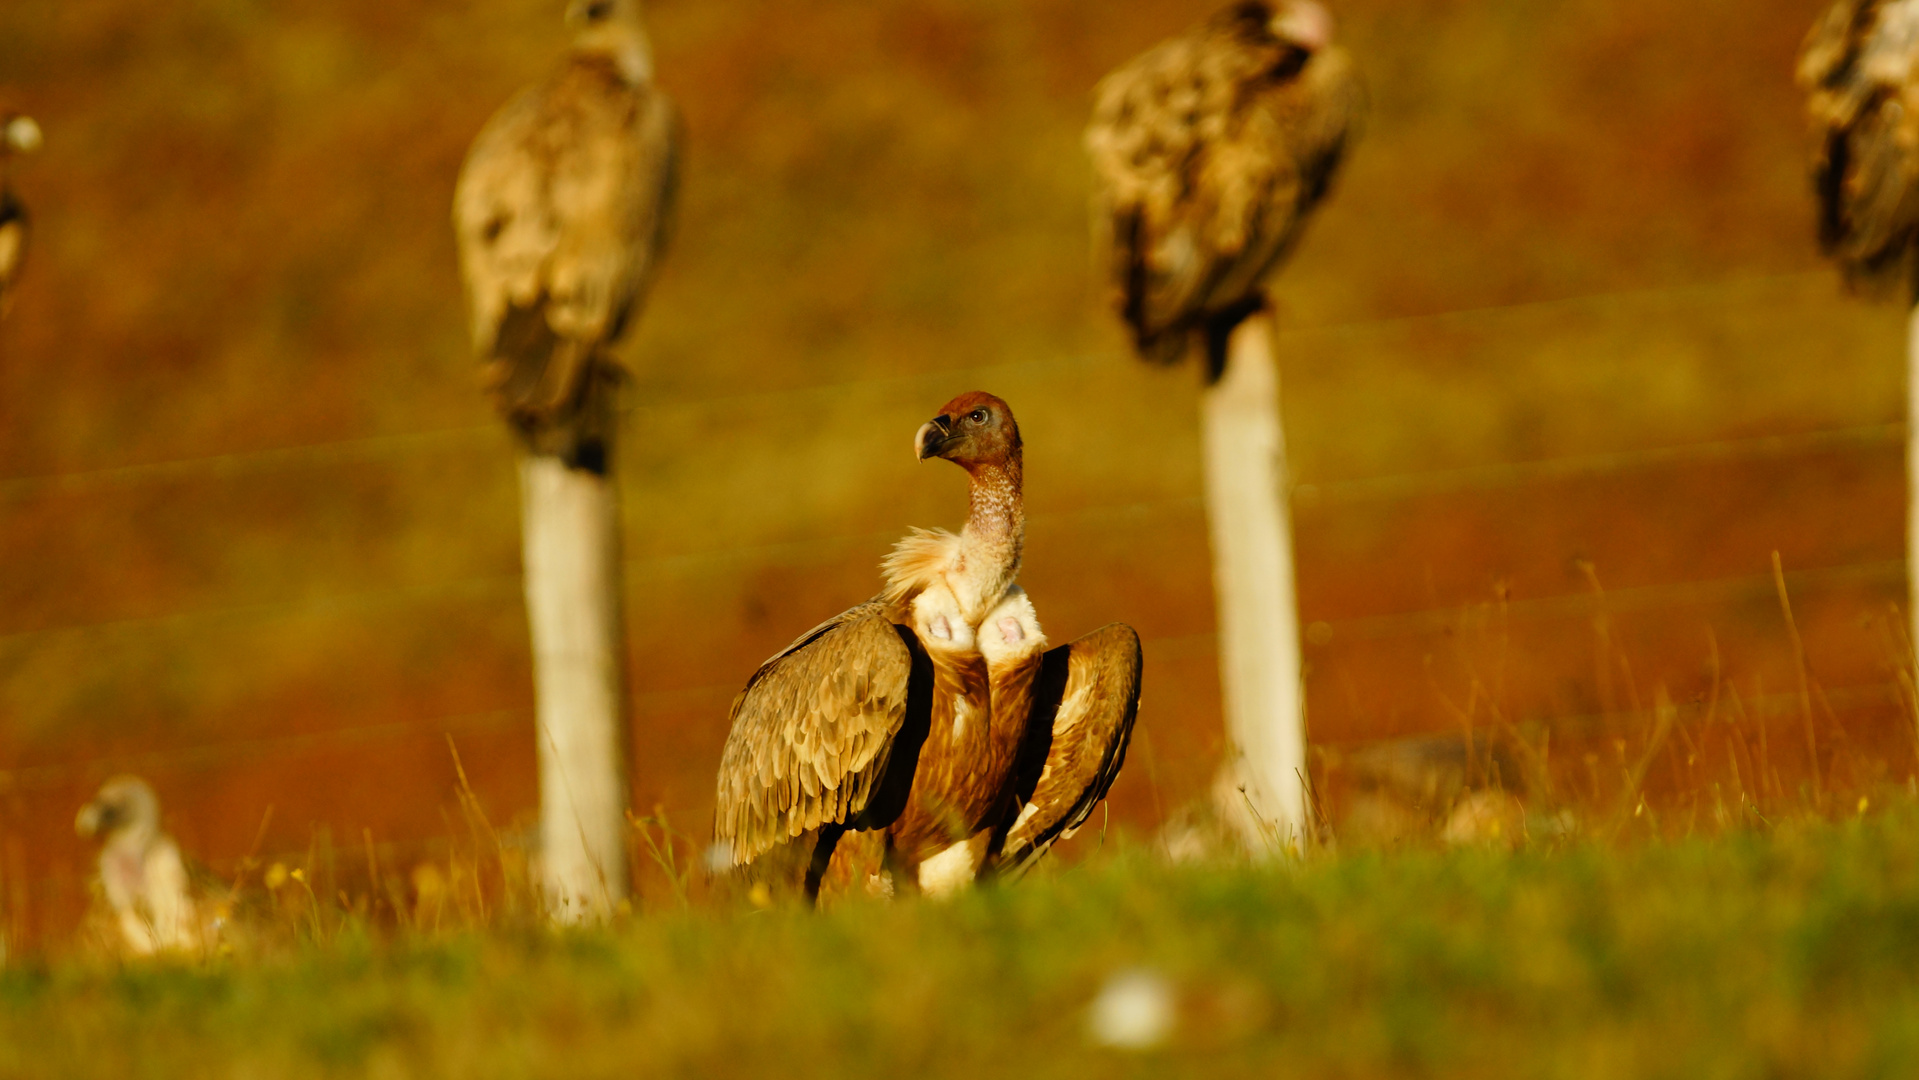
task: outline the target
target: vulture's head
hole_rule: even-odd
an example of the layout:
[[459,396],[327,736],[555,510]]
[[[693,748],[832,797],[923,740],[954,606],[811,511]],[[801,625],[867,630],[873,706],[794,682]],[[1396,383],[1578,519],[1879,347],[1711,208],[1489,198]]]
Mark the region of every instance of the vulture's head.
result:
[[951,461],[970,471],[984,465],[1017,463],[1021,459],[1022,445],[1019,430],[1009,406],[1000,398],[980,390],[960,395],[942,407],[939,415],[919,428],[914,443],[916,456],[920,460],[937,457]]
[[1215,25],[1246,44],[1263,47],[1282,46],[1295,53],[1298,62],[1329,47],[1332,43],[1334,23],[1330,12],[1315,0],[1240,0],[1217,15]]
[[143,841],[157,834],[159,825],[158,800],[151,787],[143,780],[135,776],[123,775],[108,780],[91,801],[81,808],[75,822],[76,831],[80,836],[100,839],[107,844],[123,836]]
[[14,153],[27,154],[38,149],[42,141],[41,127],[29,116],[16,113],[0,113],[0,154]]
[[604,55],[613,58],[626,78],[635,82],[650,80],[653,74],[652,54],[641,16],[641,0],[569,0],[566,15],[567,24],[575,31],[574,50],[583,53]]
[[570,0],[566,16],[567,23],[577,29],[584,29],[592,26],[622,21],[639,21],[638,0]]
[[1268,26],[1275,36],[1308,52],[1320,52],[1332,44],[1334,21],[1329,11],[1314,0],[1285,0],[1275,6]]

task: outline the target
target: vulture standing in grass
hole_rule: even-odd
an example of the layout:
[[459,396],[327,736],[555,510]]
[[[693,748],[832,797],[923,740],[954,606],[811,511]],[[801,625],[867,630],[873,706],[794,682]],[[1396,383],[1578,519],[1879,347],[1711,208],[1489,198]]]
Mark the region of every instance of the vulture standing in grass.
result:
[[34,152],[41,143],[41,130],[32,118],[21,114],[0,112],[0,318],[11,310],[14,290],[25,260],[30,222],[26,208],[11,187],[11,170],[13,157]]
[[97,876],[126,950],[137,955],[196,949],[202,944],[202,925],[190,892],[187,868],[177,843],[160,829],[159,801],[149,784],[135,776],[119,776],[106,781],[94,799],[81,808],[75,821],[78,835],[101,840]]
[[1309,213],[1323,200],[1355,128],[1364,96],[1346,53],[1333,44],[1331,15],[1312,0],[1246,0],[1123,65],[1099,83],[1085,144],[1094,167],[1094,224],[1104,247],[1117,308],[1142,359],[1167,365],[1199,352],[1207,382],[1203,410],[1208,512],[1213,544],[1226,724],[1234,750],[1225,809],[1255,847],[1298,843],[1306,829],[1303,699],[1284,452],[1266,280],[1293,251]]
[[942,894],[971,882],[983,869],[1018,870],[1082,823],[1109,788],[1122,763],[1139,699],[1141,650],[1133,630],[1113,623],[1067,645],[1048,649],[1033,604],[1016,583],[1023,545],[1022,448],[1019,429],[1005,401],[978,391],[955,398],[915,434],[915,456],[951,460],[970,474],[970,513],[960,534],[918,530],[899,543],[883,564],[882,594],[814,628],[758,669],[734,703],[718,780],[716,848],[732,866],[748,866],[779,851],[815,897],[844,832],[869,829],[883,835],[884,863],[892,884]]
[[609,475],[619,369],[607,351],[636,320],[671,231],[679,141],[676,111],[653,83],[653,59],[636,0],[574,0],[567,12],[577,36],[559,69],[508,102],[476,137],[456,187],[453,216],[469,302],[472,342],[497,409],[524,442],[521,470],[525,588],[534,655],[538,753],[541,761],[542,867],[554,913],[567,920],[605,914],[626,895],[625,758],[616,499]]
[[1812,180],[1818,200],[1820,245],[1840,266],[1850,284],[1880,291],[1906,290],[1902,299],[1909,305],[1907,434],[1909,613],[1912,641],[1919,642],[1919,304],[1919,182],[1919,0],[1838,0],[1812,27],[1799,58],[1798,81],[1807,94],[1812,136]]

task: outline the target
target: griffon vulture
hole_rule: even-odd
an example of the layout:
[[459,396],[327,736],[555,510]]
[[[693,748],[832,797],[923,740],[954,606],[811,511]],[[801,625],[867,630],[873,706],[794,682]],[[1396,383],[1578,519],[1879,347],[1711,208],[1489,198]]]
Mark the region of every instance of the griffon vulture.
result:
[[[1901,299],[1911,306],[1919,293],[1919,143],[1919,83],[1914,66],[1919,59],[1919,0],[1839,0],[1812,26],[1799,59],[1798,80],[1806,92],[1813,139],[1812,178],[1818,201],[1820,245],[1839,265],[1849,283],[1883,293],[1904,287]],[[1908,405],[1908,565],[1919,569],[1919,411]],[[1919,308],[1908,311],[1908,383],[1919,387]],[[1909,574],[1909,631],[1919,635],[1919,573]]]
[[1207,516],[1212,540],[1223,711],[1231,751],[1229,788],[1245,794],[1222,808],[1255,851],[1302,838],[1306,830],[1304,719],[1287,473],[1265,279],[1291,254],[1308,215],[1324,198],[1355,127],[1363,96],[1347,53],[1332,44],[1332,17],[1313,0],[1243,0],[1119,67],[1099,83],[1085,141],[1094,173],[1093,220],[1103,245],[1116,306],[1142,359],[1169,364],[1182,360],[1196,340],[1204,346],[1206,389],[1201,398]]
[[1022,447],[1019,429],[1006,402],[978,391],[953,399],[914,436],[915,455],[954,461],[970,476],[970,512],[961,533],[915,530],[883,562],[884,589],[878,596],[814,628],[760,667],[734,702],[718,779],[715,847],[733,867],[748,866],[777,849],[799,857],[808,894],[814,897],[843,832],[880,830],[893,883],[940,893],[970,882],[985,868],[1020,868],[1084,821],[1120,769],[1138,704],[1141,651],[1136,633],[1115,623],[1065,646],[1049,649],[1031,601],[1016,583],[1023,544]]
[[0,113],[0,317],[4,317],[11,309],[14,289],[25,260],[30,222],[26,209],[12,189],[10,179],[12,160],[15,156],[31,153],[40,146],[41,130],[31,117],[15,113]]
[[1840,0],[1814,25],[1804,45],[1798,67],[1799,84],[1808,92],[1808,114],[1813,127],[1813,180],[1819,203],[1819,232],[1821,244],[1854,282],[1877,283],[1909,274],[1915,236],[1919,229],[1919,87],[1914,68],[1919,56],[1919,0]]
[[588,393],[594,382],[616,374],[603,350],[618,339],[637,314],[670,233],[677,176],[679,121],[670,100],[654,86],[651,49],[640,19],[639,0],[573,0],[567,16],[578,32],[559,70],[509,101],[476,136],[454,193],[454,220],[470,308],[472,341],[498,408],[539,453],[556,453],[575,466],[603,450],[599,396]]
[[1099,83],[1085,142],[1095,176],[1094,217],[1105,242],[1117,304],[1142,359],[1177,363],[1197,333],[1204,335],[1214,378],[1223,365],[1225,337],[1239,321],[1263,305],[1263,282],[1290,254],[1307,216],[1328,190],[1364,99],[1347,53],[1332,44],[1332,20],[1324,9],[1310,0],[1244,0],[1183,35],[1164,42],[1117,69]]
[[177,843],[160,829],[159,802],[151,787],[139,777],[122,775],[108,780],[78,813],[75,825],[77,834],[102,841],[97,863],[99,881],[126,949],[136,955],[195,949],[203,943],[203,926],[189,887],[189,875]]

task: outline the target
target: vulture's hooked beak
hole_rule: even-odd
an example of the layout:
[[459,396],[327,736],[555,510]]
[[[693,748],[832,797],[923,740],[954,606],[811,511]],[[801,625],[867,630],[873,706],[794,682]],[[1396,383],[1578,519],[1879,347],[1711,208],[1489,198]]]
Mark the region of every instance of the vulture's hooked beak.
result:
[[919,428],[915,438],[915,450],[917,459],[923,461],[930,457],[937,456],[954,438],[951,428],[952,421],[950,417],[942,415],[924,424]]

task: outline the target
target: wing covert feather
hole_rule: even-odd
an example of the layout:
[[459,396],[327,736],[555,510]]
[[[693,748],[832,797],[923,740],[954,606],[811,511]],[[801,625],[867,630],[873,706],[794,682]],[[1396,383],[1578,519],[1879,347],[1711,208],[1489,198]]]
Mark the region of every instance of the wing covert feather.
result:
[[1124,624],[1113,623],[1045,654],[1032,722],[1034,737],[1022,762],[1018,816],[1008,830],[998,860],[1004,869],[1017,871],[1046,851],[1056,840],[1081,826],[1108,791],[1123,763],[1138,708],[1143,655],[1137,633]]
[[807,633],[756,671],[731,708],[729,733],[719,772],[715,826],[716,840],[729,846],[733,865],[745,865],[775,846],[823,825],[852,823],[873,801],[908,713],[915,658],[883,601],[863,603]]

